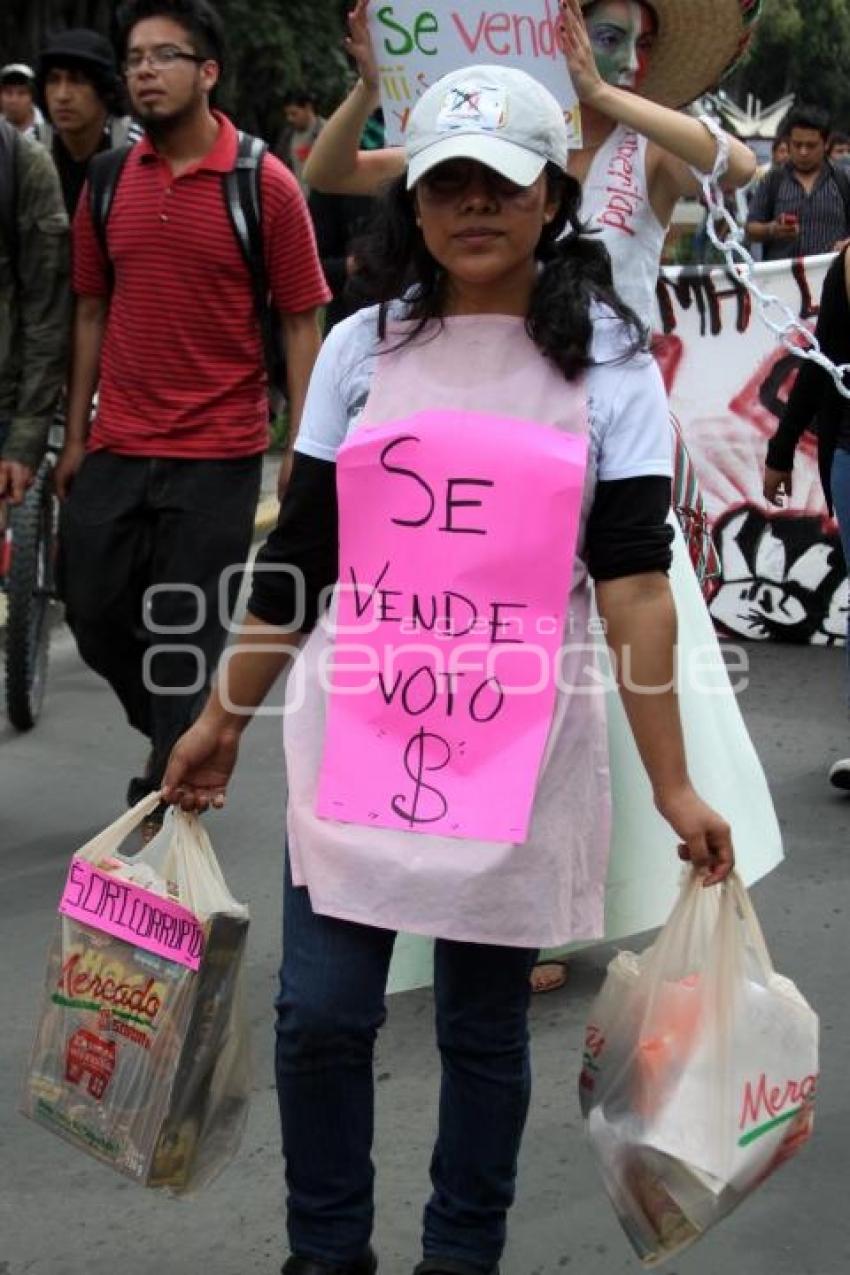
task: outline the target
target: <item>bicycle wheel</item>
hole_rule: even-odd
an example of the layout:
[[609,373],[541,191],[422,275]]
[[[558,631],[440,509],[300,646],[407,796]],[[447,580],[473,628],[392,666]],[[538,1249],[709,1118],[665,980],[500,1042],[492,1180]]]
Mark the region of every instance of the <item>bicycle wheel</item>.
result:
[[12,559],[7,581],[6,670],[6,692],[8,716],[14,727],[22,731],[33,727],[40,713],[44,696],[49,651],[51,602],[53,595],[53,560],[55,537],[55,518],[50,461],[44,461],[23,503],[11,512],[12,540]]

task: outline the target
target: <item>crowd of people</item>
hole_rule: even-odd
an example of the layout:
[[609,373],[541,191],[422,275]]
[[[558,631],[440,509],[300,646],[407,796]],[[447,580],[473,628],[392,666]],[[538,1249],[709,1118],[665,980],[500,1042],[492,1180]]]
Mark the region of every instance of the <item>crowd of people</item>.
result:
[[[20,502],[40,460],[57,403],[64,397],[65,437],[54,475],[61,506],[59,578],[68,621],[84,660],[109,683],[148,751],[125,795],[129,803],[163,792],[145,833],[155,835],[168,802],[197,811],[222,805],[245,727],[283,669],[297,657],[307,684],[303,706],[286,715],[288,838],[276,1063],[287,1179],[288,1275],[372,1275],[372,1054],[396,932],[431,935],[443,1090],[418,1275],[496,1275],[502,1252],[529,1092],[528,995],[563,981],[563,966],[539,965],[539,950],[602,935],[609,819],[605,718],[596,699],[558,687],[522,845],[467,837],[467,868],[453,832],[330,820],[316,811],[330,693],[320,677],[330,639],[321,611],[344,562],[352,507],[380,545],[381,529],[369,495],[383,460],[348,474],[345,503],[336,486],[352,445],[435,407],[469,423],[483,463],[517,474],[510,494],[518,523],[536,516],[544,465],[571,490],[565,509],[578,530],[564,567],[571,622],[588,625],[594,600],[616,663],[629,659],[622,704],[658,809],[706,886],[722,884],[734,866],[733,829],[692,784],[673,676],[676,643],[716,566],[695,476],[675,431],[648,338],[662,246],[675,206],[726,146],[729,190],[751,183],[757,162],[747,146],[679,109],[713,86],[741,50],[759,5],[747,0],[684,5],[675,0],[559,0],[558,38],[583,110],[584,146],[570,152],[561,106],[521,70],[462,67],[431,87],[415,106],[403,148],[384,147],[366,0],[354,5],[347,44],[360,78],[327,122],[308,91],[287,95],[283,130],[270,147],[240,131],[213,103],[227,55],[225,32],[209,0],[129,0],[122,11],[120,61],[105,38],[82,28],[50,35],[34,70],[17,61],[0,73],[0,300],[0,501]],[[761,179],[750,206],[749,234],[771,257],[845,248],[850,235],[850,185],[824,117],[802,106],[787,121],[788,156]],[[802,377],[768,458],[766,496],[790,495],[794,444],[816,411],[829,411],[836,429],[822,440],[826,486],[847,543],[850,514],[850,442],[841,404],[824,402],[816,371]],[[251,541],[269,420],[269,388],[284,380],[290,433],[281,468],[279,521],[261,552],[242,633],[221,675],[214,679]],[[823,337],[843,357],[848,290],[844,252],[834,269]],[[628,222],[608,214],[610,165],[627,162],[635,198]],[[534,567],[519,536],[498,566],[521,583]],[[481,423],[508,409],[517,426],[510,443]],[[541,534],[554,552],[563,528],[543,522]],[[667,577],[676,559],[682,564],[675,598]],[[502,898],[522,901],[507,920]],[[832,780],[850,787],[850,765]]]

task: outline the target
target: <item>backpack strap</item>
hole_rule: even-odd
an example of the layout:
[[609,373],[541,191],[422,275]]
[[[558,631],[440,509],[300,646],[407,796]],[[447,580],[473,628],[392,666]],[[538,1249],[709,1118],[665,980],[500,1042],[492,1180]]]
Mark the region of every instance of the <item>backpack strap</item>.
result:
[[237,241],[249,271],[257,317],[261,330],[267,370],[271,382],[273,370],[279,362],[275,339],[273,317],[264,251],[262,220],[261,171],[263,158],[268,148],[261,138],[239,131],[237,157],[233,169],[223,175],[223,192],[228,215]]
[[17,258],[17,153],[19,142],[17,130],[0,116],[0,233],[6,246],[10,261],[15,265]]
[[122,171],[132,148],[131,144],[96,154],[89,163],[87,175],[89,194],[89,209],[95,233],[105,260],[109,261],[107,234],[107,224]]

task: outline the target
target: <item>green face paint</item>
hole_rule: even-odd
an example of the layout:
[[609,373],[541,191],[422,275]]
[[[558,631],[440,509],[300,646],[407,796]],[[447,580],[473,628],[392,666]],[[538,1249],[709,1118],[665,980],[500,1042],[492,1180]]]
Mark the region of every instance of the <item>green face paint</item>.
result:
[[646,76],[650,54],[655,38],[655,27],[650,9],[634,0],[600,0],[586,16],[586,24],[597,68],[603,80],[614,86],[634,90],[638,89]]

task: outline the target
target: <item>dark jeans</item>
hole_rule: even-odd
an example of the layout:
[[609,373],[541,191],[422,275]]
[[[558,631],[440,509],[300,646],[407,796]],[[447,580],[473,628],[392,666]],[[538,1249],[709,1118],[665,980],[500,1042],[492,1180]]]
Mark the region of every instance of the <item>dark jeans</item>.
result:
[[[350,1262],[367,1248],[373,1224],[373,1051],[377,1032],[386,1019],[385,988],[395,933],[314,914],[306,888],[293,888],[287,863],[284,893],[284,953],[277,1006],[276,1069],[286,1167],[289,1242],[294,1253],[332,1263]],[[468,1263],[474,1270],[490,1271],[503,1253],[507,1212],[514,1199],[517,1159],[530,1096],[528,1032],[529,977],[537,951],[437,940],[435,947],[436,1032],[442,1065],[438,1136],[431,1163],[432,1194],[424,1213],[423,1249],[425,1257],[447,1257]]]
[[[262,466],[261,456],[226,460],[173,460],[121,456],[102,450],[86,457],[60,515],[59,585],[81,657],[113,687],[131,724],[150,739],[153,751],[150,790],[158,786],[172,746],[201,709],[227,633],[221,621],[218,591],[221,574],[227,567],[243,563],[250,548]],[[146,589],[158,585],[175,586],[156,592],[145,606]],[[231,609],[239,588],[236,576],[228,589]]]

